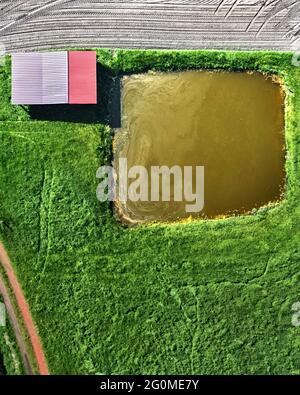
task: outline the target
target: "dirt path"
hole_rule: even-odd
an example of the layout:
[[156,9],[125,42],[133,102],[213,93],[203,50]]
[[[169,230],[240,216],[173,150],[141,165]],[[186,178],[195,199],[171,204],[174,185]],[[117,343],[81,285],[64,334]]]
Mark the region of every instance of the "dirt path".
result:
[[[40,374],[44,375],[48,375],[49,371],[41,343],[27,303],[21,287],[14,273],[11,263],[2,243],[0,241],[0,262],[4,269],[8,278],[12,290],[15,296],[19,310],[24,322],[25,327],[26,327],[39,370]],[[19,324],[11,302],[9,296],[8,290],[0,277],[0,292],[3,296],[6,307],[11,320],[12,324],[26,369],[30,374],[32,371],[29,362],[28,355],[26,351],[25,341],[22,337]]]
[[33,370],[30,364],[25,342],[23,338],[19,323],[12,304],[10,300],[9,293],[0,275],[0,294],[2,295],[4,303],[6,307],[6,311],[8,316],[9,316],[10,320],[15,336],[20,352],[26,374],[32,374]]

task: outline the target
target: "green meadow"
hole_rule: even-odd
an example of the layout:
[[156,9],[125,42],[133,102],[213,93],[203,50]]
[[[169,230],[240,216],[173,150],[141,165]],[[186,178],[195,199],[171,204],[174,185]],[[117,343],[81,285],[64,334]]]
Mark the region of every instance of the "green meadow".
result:
[[[300,67],[292,66],[292,53],[260,52],[97,50],[100,75],[100,100],[98,106],[88,109],[88,122],[73,121],[74,114],[62,113],[57,106],[42,120],[26,106],[11,106],[10,101],[11,79],[9,57],[0,71],[0,238],[6,247],[26,296],[42,340],[51,373],[62,374],[300,374],[300,328],[292,325],[292,304],[300,300],[300,170]],[[186,223],[141,225],[129,228],[121,224],[114,215],[110,203],[100,203],[96,198],[96,168],[111,162],[113,132],[108,122],[112,86],[118,74],[189,69],[255,70],[278,75],[283,78],[286,88],[286,191],[282,202],[253,211],[251,215],[215,220],[192,221]],[[7,353],[1,340],[1,351]]]

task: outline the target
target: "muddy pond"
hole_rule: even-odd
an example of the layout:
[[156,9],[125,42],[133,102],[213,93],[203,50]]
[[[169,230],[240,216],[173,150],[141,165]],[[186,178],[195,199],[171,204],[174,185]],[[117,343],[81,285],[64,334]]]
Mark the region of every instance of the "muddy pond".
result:
[[[127,169],[140,165],[147,170],[148,186],[142,190],[144,199],[125,200],[116,202],[116,211],[125,222],[178,221],[189,217],[210,219],[240,214],[247,214],[253,209],[281,199],[285,182],[284,93],[283,87],[275,77],[268,77],[260,73],[196,71],[139,74],[124,77],[122,81],[122,128],[116,131],[114,143],[114,169],[119,170],[120,158],[126,159]],[[174,191],[181,183],[175,185],[175,176],[170,172],[170,201],[162,201],[162,191],[156,192],[156,199],[152,199],[151,183],[151,168],[162,167],[182,169],[181,182],[183,188],[186,167],[192,168],[192,191],[202,193],[203,203],[200,211],[186,212],[187,205],[191,203],[191,199],[186,199],[183,191],[181,201]],[[197,179],[196,167],[203,168],[203,184]],[[134,176],[128,183],[135,181]]]

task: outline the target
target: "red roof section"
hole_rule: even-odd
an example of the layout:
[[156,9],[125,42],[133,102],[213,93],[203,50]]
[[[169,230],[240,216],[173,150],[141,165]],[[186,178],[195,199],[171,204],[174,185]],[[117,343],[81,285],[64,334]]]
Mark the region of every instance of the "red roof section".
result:
[[68,56],[69,60],[69,104],[97,104],[97,88],[96,65],[96,52],[92,51],[70,51]]

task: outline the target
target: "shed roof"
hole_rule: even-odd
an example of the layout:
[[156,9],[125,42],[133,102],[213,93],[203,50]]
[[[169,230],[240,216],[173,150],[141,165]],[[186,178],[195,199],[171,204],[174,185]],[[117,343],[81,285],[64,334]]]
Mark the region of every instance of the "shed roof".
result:
[[61,51],[63,52],[35,53],[21,53],[13,54],[12,59],[12,103],[29,105],[42,104],[97,104],[97,81],[96,58],[96,52],[92,51]]
[[60,104],[68,103],[68,55],[65,50],[64,52],[38,53],[21,53],[13,54],[12,59],[12,104]]
[[96,69],[96,52],[92,51],[69,51],[69,104],[97,104],[97,92]]

